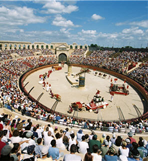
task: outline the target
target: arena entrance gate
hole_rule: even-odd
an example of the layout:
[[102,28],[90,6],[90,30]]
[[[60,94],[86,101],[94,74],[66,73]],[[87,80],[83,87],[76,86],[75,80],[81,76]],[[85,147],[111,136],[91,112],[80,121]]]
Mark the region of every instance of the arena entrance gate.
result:
[[59,61],[58,59],[59,63],[63,62],[67,62],[67,55],[63,53],[59,54]]

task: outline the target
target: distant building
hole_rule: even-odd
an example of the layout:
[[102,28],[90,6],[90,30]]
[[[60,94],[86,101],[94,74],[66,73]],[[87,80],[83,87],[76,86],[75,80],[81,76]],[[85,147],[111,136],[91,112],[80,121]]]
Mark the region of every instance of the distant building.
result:
[[45,43],[41,42],[36,42],[32,43],[28,42],[10,41],[0,41],[0,50],[10,50],[27,49],[50,49],[58,58],[59,62],[62,61],[67,61],[68,58],[74,50],[79,49],[86,49],[86,53],[89,49],[88,45],[84,44],[86,45],[79,45],[75,43],[71,44],[73,45],[69,45],[66,43],[54,42],[50,44]]

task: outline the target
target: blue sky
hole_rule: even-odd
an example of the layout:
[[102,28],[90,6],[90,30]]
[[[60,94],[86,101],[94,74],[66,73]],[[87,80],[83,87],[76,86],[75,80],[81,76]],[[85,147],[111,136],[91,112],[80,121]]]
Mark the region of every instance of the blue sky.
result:
[[47,43],[56,42],[66,42],[71,45],[74,41],[78,44],[97,44],[101,46],[116,47],[120,47],[129,45],[135,47],[144,47],[148,46],[148,1],[81,1],[64,1],[48,0],[44,1],[40,0],[16,1],[9,0],[9,1],[0,0],[0,40],[22,41],[35,42],[43,42]]

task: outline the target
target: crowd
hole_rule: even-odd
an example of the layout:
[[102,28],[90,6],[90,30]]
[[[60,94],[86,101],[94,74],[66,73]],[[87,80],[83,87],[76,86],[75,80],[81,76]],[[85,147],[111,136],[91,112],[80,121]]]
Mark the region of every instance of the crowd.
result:
[[16,53],[21,57],[34,56],[34,53],[41,53],[43,55],[54,55],[54,53],[49,49],[16,49],[14,50],[3,50],[5,51],[0,50],[0,61],[7,60],[8,59],[12,59],[12,58],[11,54]]
[[68,161],[130,161],[148,161],[148,142],[141,137],[136,141],[133,137],[133,133],[129,132],[126,139],[123,139],[122,135],[116,136],[114,132],[111,136],[104,134],[99,138],[97,134],[92,130],[90,135],[85,131],[84,133],[82,128],[75,132],[71,129],[67,128],[63,129],[59,129],[55,126],[51,126],[51,124],[49,124],[42,126],[38,124],[34,124],[31,119],[23,120],[16,115],[13,119],[11,115],[2,113],[0,116],[0,160],[3,161],[40,161],[45,160],[50,161],[54,160],[55,161],[59,160]]
[[146,88],[148,88],[148,61],[144,63],[143,63],[137,68],[128,74],[128,76],[135,80],[139,82]]
[[[67,131],[69,130],[59,131],[56,128],[54,132],[50,125],[46,127],[41,127],[38,125],[32,125],[31,120],[21,120],[17,118],[13,119],[3,114],[0,117],[0,152],[1,156],[0,160],[22,160],[27,161],[28,158],[32,158],[33,161],[36,158],[40,158],[44,159],[48,156],[48,160],[55,160],[63,157],[64,161],[75,159],[78,160],[102,160],[104,161],[113,159],[116,160],[140,160],[148,155],[146,152],[148,148],[146,141],[139,137],[139,142],[134,142],[133,144],[131,137],[127,138],[130,140],[123,140],[122,137],[118,138],[110,139],[109,136],[97,139],[97,135],[84,135],[82,130],[79,130],[77,134]],[[2,63],[0,69],[1,74],[0,77],[0,107],[5,107],[11,110],[17,110],[21,112],[21,114],[29,116],[54,123],[58,123],[72,127],[77,127],[96,130],[97,129],[103,130],[106,129],[111,132],[118,132],[124,128],[128,130],[131,134],[148,131],[148,120],[137,120],[131,123],[115,122],[108,122],[84,120],[78,120],[75,118],[61,115],[55,112],[48,113],[36,103],[29,100],[18,88],[18,80],[22,73],[32,68],[38,67],[39,65],[52,64],[57,63],[57,58],[54,56],[41,56],[39,57],[29,57],[16,60],[12,60],[9,62]],[[109,58],[112,52],[102,51],[96,51],[86,58],[82,56],[69,58],[71,63],[82,64],[86,64],[96,66],[105,67],[112,70],[118,69],[122,69],[122,65],[126,64],[126,62],[122,60],[122,64],[120,58],[114,59]],[[141,81],[147,82],[147,71],[147,62],[132,72],[129,76],[136,77]],[[71,154],[66,154],[60,153],[60,149],[68,150]],[[84,158],[75,155],[75,152],[84,153]],[[91,145],[94,141],[97,144]],[[2,60],[9,57],[5,52],[8,57],[4,57]],[[49,140],[44,139],[49,136]],[[47,145],[48,140],[51,145]],[[13,159],[9,157],[13,155]]]
[[86,51],[86,49],[76,49],[70,54],[73,56],[79,56],[77,55],[81,56],[79,55],[84,56],[84,54]]

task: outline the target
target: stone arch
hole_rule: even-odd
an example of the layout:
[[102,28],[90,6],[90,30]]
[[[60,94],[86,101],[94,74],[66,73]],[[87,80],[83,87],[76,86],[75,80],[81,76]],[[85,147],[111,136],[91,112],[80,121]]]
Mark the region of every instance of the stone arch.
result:
[[44,49],[44,45],[41,45],[41,49]]
[[67,55],[65,53],[61,53],[60,55],[59,53],[58,60],[59,63],[65,61],[63,62],[67,62]]

